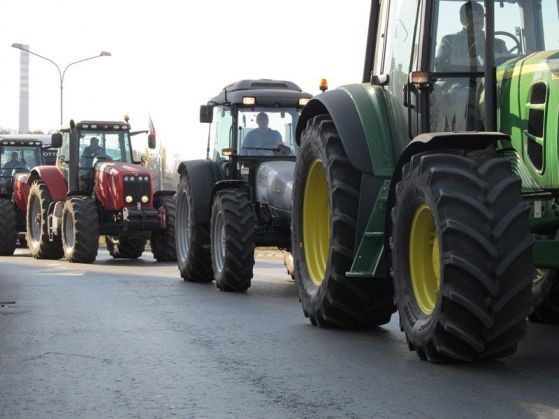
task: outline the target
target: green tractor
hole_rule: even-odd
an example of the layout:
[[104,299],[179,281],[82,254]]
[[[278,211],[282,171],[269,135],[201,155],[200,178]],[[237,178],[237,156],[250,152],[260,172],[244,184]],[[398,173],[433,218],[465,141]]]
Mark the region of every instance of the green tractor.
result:
[[294,176],[292,230],[295,271],[304,312],[313,325],[361,328],[386,324],[396,309],[410,349],[429,361],[498,359],[514,353],[526,330],[526,319],[559,322],[559,282],[556,273],[559,263],[559,161],[558,132],[559,50],[558,11],[558,0],[518,0],[473,2],[452,0],[372,0],[363,84],[343,86],[314,97],[302,111],[295,137],[300,147]]

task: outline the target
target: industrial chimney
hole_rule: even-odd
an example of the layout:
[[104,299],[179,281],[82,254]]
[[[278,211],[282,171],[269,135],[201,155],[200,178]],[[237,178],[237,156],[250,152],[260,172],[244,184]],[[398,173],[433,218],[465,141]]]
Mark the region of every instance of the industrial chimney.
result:
[[[20,98],[19,107],[19,127],[18,132],[24,134],[29,133],[29,54],[27,51],[21,50],[20,63]],[[23,48],[29,49],[29,45],[23,45]]]

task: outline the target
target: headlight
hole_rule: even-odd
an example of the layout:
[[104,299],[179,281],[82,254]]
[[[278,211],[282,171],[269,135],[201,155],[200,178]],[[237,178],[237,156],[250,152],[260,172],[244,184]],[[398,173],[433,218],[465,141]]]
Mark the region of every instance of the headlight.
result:
[[141,198],[142,203],[146,203],[149,202],[149,197],[147,195],[143,195]]
[[127,176],[125,176],[124,179],[124,181],[127,181],[125,182],[129,181],[129,177]]
[[132,203],[133,201],[133,197],[131,195],[127,195],[125,198],[126,203]]
[[134,181],[135,180],[134,176],[131,176],[130,179],[130,181]]

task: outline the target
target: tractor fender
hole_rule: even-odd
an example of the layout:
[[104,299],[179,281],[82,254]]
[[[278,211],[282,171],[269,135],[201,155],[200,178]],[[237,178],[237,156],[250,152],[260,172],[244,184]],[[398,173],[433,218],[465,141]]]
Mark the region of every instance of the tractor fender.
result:
[[175,195],[176,191],[168,190],[159,190],[154,193],[154,200],[159,197],[162,196],[171,196]]
[[510,143],[510,137],[505,134],[497,132],[441,132],[437,133],[432,133],[420,134],[411,141],[400,156],[396,164],[394,172],[391,181],[388,195],[385,218],[385,240],[387,246],[391,233],[392,222],[391,217],[391,209],[395,204],[395,188],[397,184],[401,179],[403,166],[411,159],[413,155],[428,151],[441,150],[458,149],[477,150],[484,149],[495,144],[499,141]]
[[302,132],[306,127],[309,120],[318,115],[329,114],[335,125],[347,156],[352,165],[359,171],[380,176],[391,176],[394,162],[390,121],[385,95],[381,87],[364,84],[357,84],[344,86],[318,95],[309,102],[301,113],[296,130],[296,141],[300,146]]
[[28,184],[31,185],[37,180],[43,181],[46,185],[53,201],[65,200],[68,189],[67,182],[58,166],[37,166],[31,170],[28,180]]
[[229,179],[219,181],[213,186],[211,202],[213,204],[214,197],[218,191],[225,189],[240,189],[251,190],[250,186],[243,180]]
[[217,163],[208,159],[193,160],[184,161],[179,164],[178,171],[181,176],[188,176],[190,185],[192,191],[193,213],[194,222],[199,223],[209,223],[213,191],[215,184],[223,178],[223,176]]

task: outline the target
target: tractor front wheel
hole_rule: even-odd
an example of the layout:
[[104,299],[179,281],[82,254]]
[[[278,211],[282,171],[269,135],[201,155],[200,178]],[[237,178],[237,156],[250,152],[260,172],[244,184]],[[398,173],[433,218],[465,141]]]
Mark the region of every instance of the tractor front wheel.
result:
[[254,236],[255,230],[255,216],[249,193],[244,190],[226,190],[217,191],[212,207],[211,224],[211,254],[213,270],[217,288],[223,291],[241,292],[245,291],[250,287],[253,274],[255,242]]
[[66,202],[64,206],[62,218],[62,239],[65,258],[70,262],[81,263],[91,263],[95,261],[98,252],[99,234],[99,223],[97,209],[93,200],[89,197],[83,196],[69,198]]
[[389,274],[373,278],[351,278],[345,275],[351,268],[355,250],[357,215],[359,204],[361,181],[361,173],[353,167],[347,156],[334,124],[327,114],[310,119],[302,135],[302,143],[298,156],[294,176],[292,234],[292,248],[295,264],[295,276],[304,312],[314,326],[336,325],[341,327],[356,328],[372,327],[387,323],[395,309],[393,302],[393,284]]
[[145,249],[146,242],[145,238],[129,236],[105,236],[106,245],[110,255],[114,258],[136,259],[142,256]]
[[0,256],[11,256],[15,251],[17,244],[17,213],[14,205],[9,199],[0,199]]
[[156,199],[154,207],[157,208],[163,207],[165,209],[166,217],[166,229],[152,232],[150,243],[152,252],[155,259],[159,262],[168,262],[177,260],[175,244],[175,227],[176,205],[176,198],[174,194],[173,196],[160,196]]
[[49,240],[48,221],[48,210],[52,200],[47,186],[41,181],[37,181],[32,184],[29,193],[28,204],[26,218],[26,236],[27,244],[33,257],[41,259],[59,259],[64,255],[60,235],[53,235],[52,240]]
[[531,306],[531,286],[535,273],[532,261],[532,238],[528,223],[528,205],[521,200],[521,180],[511,173],[510,163],[489,150],[472,151],[456,150],[415,155],[403,168],[402,179],[396,186],[396,203],[392,211],[392,260],[394,285],[401,326],[406,334],[408,345],[420,358],[432,361],[496,359],[513,354],[526,329],[526,318]]

